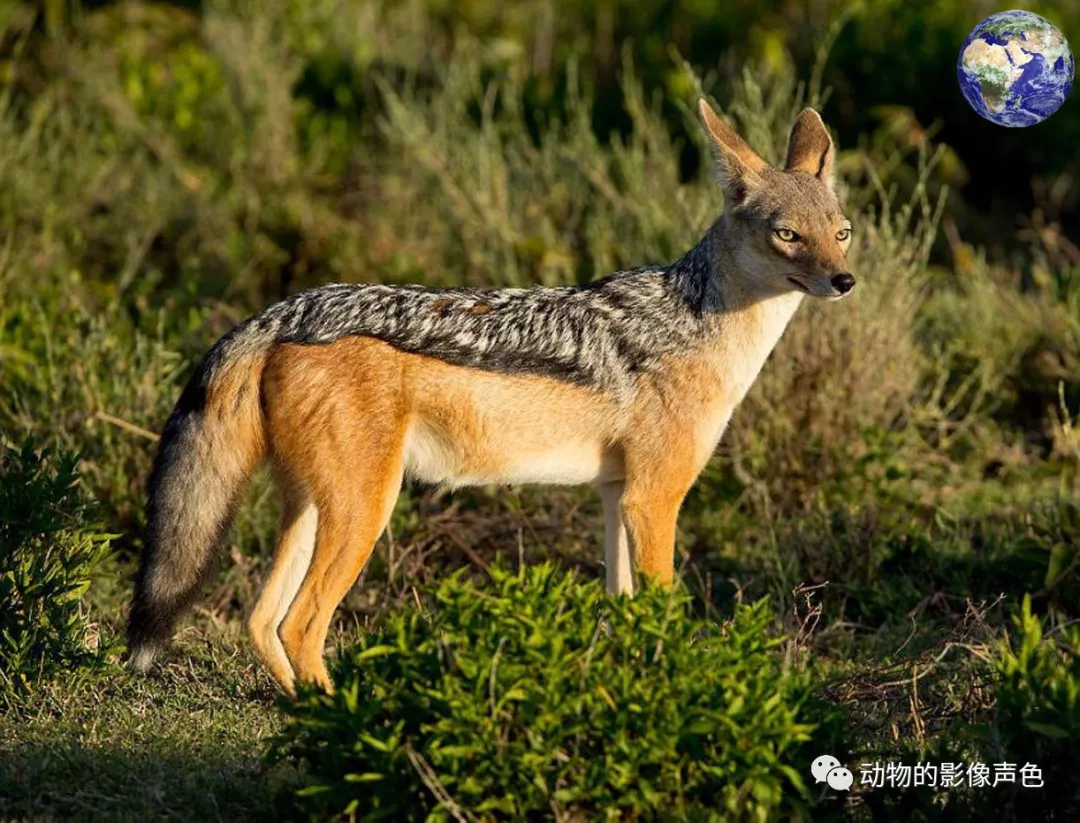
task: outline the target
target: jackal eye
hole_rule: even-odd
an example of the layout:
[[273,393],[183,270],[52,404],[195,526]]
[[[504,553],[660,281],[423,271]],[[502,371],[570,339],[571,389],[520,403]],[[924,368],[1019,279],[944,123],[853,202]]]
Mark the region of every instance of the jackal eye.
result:
[[836,239],[840,242],[844,242],[851,238],[851,228],[844,228],[837,232]]
[[774,234],[782,241],[788,243],[793,243],[801,239],[797,233],[789,229],[783,228],[774,230]]

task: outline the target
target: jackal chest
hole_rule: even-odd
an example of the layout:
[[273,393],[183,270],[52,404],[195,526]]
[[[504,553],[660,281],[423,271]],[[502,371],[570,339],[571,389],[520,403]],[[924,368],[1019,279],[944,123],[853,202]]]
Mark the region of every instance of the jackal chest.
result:
[[657,376],[639,401],[638,426],[664,431],[663,439],[671,444],[671,451],[685,454],[700,468],[705,464],[719,443],[736,408],[743,399],[757,376],[765,357],[743,349],[740,357],[732,357],[729,352],[719,349],[707,353],[672,359],[657,372]]

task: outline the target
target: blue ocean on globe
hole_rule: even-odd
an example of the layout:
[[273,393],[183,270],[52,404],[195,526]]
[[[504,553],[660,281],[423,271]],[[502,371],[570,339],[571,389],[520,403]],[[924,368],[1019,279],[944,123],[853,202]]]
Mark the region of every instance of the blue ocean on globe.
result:
[[1014,10],[1001,12],[987,17],[972,30],[961,47],[957,67],[959,85],[966,100],[981,116],[996,124],[1009,127],[1031,126],[1044,120],[1060,109],[1071,89],[1075,71],[1075,60],[1064,35],[1048,20],[1031,12]]

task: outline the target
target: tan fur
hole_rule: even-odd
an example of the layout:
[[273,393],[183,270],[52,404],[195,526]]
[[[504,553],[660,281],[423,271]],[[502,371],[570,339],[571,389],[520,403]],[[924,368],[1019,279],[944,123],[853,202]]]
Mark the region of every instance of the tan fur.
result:
[[[270,353],[263,376],[264,409],[272,456],[289,496],[278,556],[249,624],[258,649],[276,679],[289,691],[295,677],[330,686],[321,655],[332,612],[358,575],[388,519],[404,474],[447,485],[532,482],[599,484],[604,498],[609,534],[610,589],[631,593],[630,548],[641,570],[665,582],[672,579],[676,515],[683,498],[715,446],[732,410],[754,375],[733,373],[724,354],[692,352],[673,359],[646,380],[631,403],[620,406],[596,391],[542,377],[501,375],[450,365],[436,359],[403,352],[368,338],[348,338],[326,346],[281,345]],[[282,620],[281,603],[315,518],[311,506],[319,513],[311,564]],[[759,337],[764,320],[758,308],[731,318],[733,339]],[[271,628],[274,619],[280,620],[278,645]]]
[[[594,392],[535,377],[508,377],[451,366],[434,359],[400,352],[381,342],[363,338],[347,338],[325,347],[280,346],[269,356],[263,379],[266,426],[279,476],[306,490],[319,514],[312,563],[279,629],[282,647],[295,676],[329,686],[321,655],[332,612],[361,570],[390,515],[405,471],[430,482],[453,484],[526,481],[583,482],[622,471],[604,433],[613,432],[619,413]],[[250,622],[262,655],[287,690],[292,682],[267,631],[269,616],[275,614],[288,560],[279,559]],[[295,540],[286,529],[279,552],[287,553]]]
[[608,447],[624,412],[598,392],[541,377],[504,375],[461,368],[430,358],[387,350],[379,356],[401,361],[400,375],[409,409],[406,466],[411,475],[426,482],[450,485],[538,482],[559,483],[583,483],[620,475],[619,459]]
[[[330,688],[322,652],[333,611],[361,571],[389,517],[401,483],[406,424],[404,398],[396,370],[398,359],[383,361],[376,349],[383,345],[360,340],[349,340],[327,347],[281,346],[269,356],[263,379],[264,407],[272,453],[279,475],[307,492],[319,513],[311,562],[278,631],[294,676]],[[291,691],[290,677],[281,684]]]
[[805,109],[800,113],[790,134],[786,166],[788,170],[807,173],[831,184],[835,152],[827,130],[818,113],[812,109]]
[[764,170],[767,165],[728,124],[727,125],[703,98],[699,103],[699,111],[714,147],[727,163],[737,163],[742,169],[743,173],[757,174]]

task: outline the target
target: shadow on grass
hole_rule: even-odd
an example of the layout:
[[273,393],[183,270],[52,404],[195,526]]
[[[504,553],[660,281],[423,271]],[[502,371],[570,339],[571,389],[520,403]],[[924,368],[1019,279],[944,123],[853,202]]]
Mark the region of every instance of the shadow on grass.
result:
[[224,632],[199,616],[183,629],[149,675],[132,674],[125,667],[112,666],[95,677],[61,676],[39,683],[0,712],[0,819],[234,821],[280,819],[275,797],[296,777],[283,767],[268,768],[263,761],[267,738],[275,733],[279,724],[272,684],[247,650],[238,644],[242,627],[226,624]]
[[260,820],[281,818],[284,809],[275,806],[275,796],[294,776],[280,768],[268,769],[260,762],[260,751],[245,752],[229,741],[221,740],[221,747],[175,748],[165,739],[132,739],[131,745],[83,744],[86,730],[71,728],[49,738],[0,747],[0,819],[155,820]]

